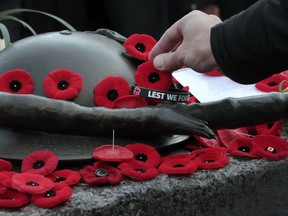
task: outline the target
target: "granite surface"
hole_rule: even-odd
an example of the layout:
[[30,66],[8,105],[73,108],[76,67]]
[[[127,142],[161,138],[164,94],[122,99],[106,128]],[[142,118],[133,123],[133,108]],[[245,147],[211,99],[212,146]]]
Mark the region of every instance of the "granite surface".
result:
[[[155,179],[143,182],[138,182],[127,179],[115,186],[95,186],[93,187],[82,184],[73,187],[73,195],[69,201],[57,207],[50,209],[44,209],[38,208],[31,204],[19,210],[6,210],[0,209],[0,215],[11,216],[21,216],[28,215],[33,216],[44,215],[48,216],[65,215],[70,216],[79,215],[101,215],[105,216],[120,215],[126,216],[157,215],[166,215],[223,216],[253,216],[257,215],[266,216],[283,216],[288,215],[288,158],[280,161],[266,161],[265,159],[241,160],[236,158],[230,157],[231,161],[228,165],[221,169],[215,170],[198,170],[194,174],[187,176],[170,176],[162,174]],[[284,131],[284,138],[287,139],[287,131]]]

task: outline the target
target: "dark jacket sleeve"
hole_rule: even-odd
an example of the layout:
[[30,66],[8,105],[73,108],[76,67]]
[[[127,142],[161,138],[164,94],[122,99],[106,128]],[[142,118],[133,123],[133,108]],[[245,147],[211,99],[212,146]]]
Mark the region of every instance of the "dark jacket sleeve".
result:
[[288,69],[288,0],[261,0],[256,3],[246,10],[215,26],[211,30],[211,48],[216,61],[225,75],[237,82],[245,84],[257,82],[274,74]]

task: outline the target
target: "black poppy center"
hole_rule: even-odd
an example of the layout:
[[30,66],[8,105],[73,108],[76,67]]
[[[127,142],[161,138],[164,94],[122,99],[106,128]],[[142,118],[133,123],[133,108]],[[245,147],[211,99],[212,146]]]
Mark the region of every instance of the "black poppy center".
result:
[[143,154],[138,154],[135,156],[136,160],[137,160],[145,162],[148,158],[147,159],[147,155]]
[[277,82],[273,81],[269,82],[266,84],[269,86],[277,86],[279,84]]
[[109,90],[107,94],[107,98],[111,101],[113,101],[117,99],[118,97],[118,91],[114,89],[110,89],[112,90]]
[[64,90],[68,88],[69,87],[69,83],[67,81],[63,80],[62,79],[59,83],[58,81],[58,89],[60,90]]
[[277,152],[275,148],[269,146],[265,148],[265,150],[274,154],[278,153]]
[[53,182],[62,182],[66,180],[66,178],[62,177],[57,177],[55,181]]
[[35,182],[29,181],[31,182],[26,182],[26,185],[31,186],[38,186],[40,185],[36,182]]
[[135,48],[139,51],[143,53],[146,51],[146,48],[144,44],[142,43],[137,43],[135,46]]
[[21,84],[22,83],[17,80],[12,80],[9,84],[9,88],[14,92],[16,92],[20,90],[22,86]]
[[48,191],[45,195],[46,198],[48,198],[56,196],[56,191],[55,190],[52,190]]
[[45,162],[41,160],[37,160],[39,161],[34,162],[32,167],[34,168],[32,169],[39,169],[43,167],[44,167],[45,163]]
[[95,175],[98,177],[103,177],[108,175],[109,174],[108,170],[103,168],[100,168],[95,171]]
[[150,83],[154,83],[160,80],[160,77],[158,73],[154,72],[150,73],[150,75],[148,77],[148,79]]
[[146,170],[139,168],[137,168],[134,170],[141,173],[145,173],[146,171]]
[[182,164],[177,164],[172,167],[174,168],[181,168],[185,166]]
[[246,153],[250,152],[250,148],[247,146],[240,146],[238,149],[238,150],[244,152],[248,152]]
[[215,160],[205,160],[204,163],[208,163],[215,162]]

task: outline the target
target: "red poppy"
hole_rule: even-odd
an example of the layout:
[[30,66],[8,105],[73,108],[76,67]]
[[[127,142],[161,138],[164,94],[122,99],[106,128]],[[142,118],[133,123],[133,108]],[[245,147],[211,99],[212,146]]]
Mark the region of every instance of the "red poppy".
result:
[[161,158],[160,154],[157,151],[154,147],[146,144],[138,143],[134,143],[132,144],[128,144],[124,147],[126,148],[132,152],[133,152],[134,158],[136,160],[141,161],[147,163],[149,163],[155,167],[156,167],[160,164]]
[[50,190],[53,188],[54,184],[51,180],[47,178],[42,175],[38,174],[26,173],[17,173],[12,176],[12,187],[20,192],[28,193],[33,194],[40,194]]
[[246,157],[255,158],[260,158],[255,154],[254,150],[254,146],[252,142],[253,138],[247,137],[240,137],[236,138],[232,141],[230,143],[227,149],[227,153],[234,156]]
[[281,136],[282,132],[281,129],[283,125],[283,121],[279,120],[280,121],[266,123],[266,124],[257,125],[256,124],[255,129],[258,135],[263,134]]
[[12,163],[11,163],[8,161],[1,159],[0,160],[0,171],[10,171],[12,168]]
[[283,90],[287,88],[288,86],[288,82],[285,82],[285,81],[287,78],[288,77],[280,73],[279,73],[271,76],[256,83],[255,86],[258,89],[264,92],[279,92],[279,87],[280,83],[282,83],[281,86],[282,84],[281,90]]
[[249,136],[247,129],[244,127],[239,127],[241,128],[231,129],[224,129],[218,130],[216,131],[217,135],[217,136],[222,144],[227,147],[231,141],[238,137]]
[[50,190],[42,194],[36,194],[32,195],[31,201],[38,207],[43,208],[51,208],[56,206],[60,204],[69,200],[72,195],[72,190],[67,184],[63,183],[58,183]]
[[124,78],[118,76],[112,77],[114,76],[108,76],[96,85],[94,89],[94,102],[96,106],[101,106],[109,108],[113,108],[114,104],[114,101],[119,98],[128,95],[130,95],[130,87],[128,83]]
[[49,75],[43,79],[43,85],[44,91],[47,97],[55,99],[66,100],[71,100],[78,96],[78,95],[82,88],[82,77],[78,74],[71,71],[67,69],[57,69],[47,74]]
[[0,174],[0,183],[5,186],[11,188],[12,188],[12,179],[13,175],[17,173],[18,172],[10,171],[1,171]]
[[129,37],[126,40],[123,45],[127,53],[132,56],[140,60],[143,60],[148,61],[148,56],[150,52],[157,42],[152,36],[145,34],[134,34]]
[[90,185],[96,185],[109,184],[113,185],[117,184],[121,181],[122,177],[120,171],[116,168],[103,161],[98,161],[93,164],[93,166],[89,165],[86,166],[80,170],[80,173],[85,183],[89,184]]
[[152,89],[166,91],[169,89],[172,82],[172,76],[170,72],[168,72],[160,71],[155,68],[154,68],[152,60],[139,65],[135,73],[135,77],[136,85],[147,88]]
[[93,158],[96,159],[103,161],[116,162],[121,162],[125,161],[130,160],[133,158],[133,152],[124,147],[116,145],[102,145],[102,146],[95,148],[93,152]]
[[79,172],[67,169],[65,169],[61,170],[55,171],[46,176],[48,178],[54,182],[55,184],[62,183],[66,183],[68,185],[74,185],[78,183],[80,181],[81,177]]
[[198,168],[201,169],[218,169],[223,167],[229,163],[229,159],[225,154],[219,153],[202,153],[197,156],[198,160]]
[[22,162],[21,168],[21,172],[30,173],[32,173],[44,175],[48,174],[52,172],[56,169],[57,166],[59,161],[58,156],[51,151],[47,150],[39,150],[41,151],[36,151],[25,157]]
[[180,174],[191,174],[193,173],[197,170],[198,166],[197,158],[196,160],[195,158],[191,160],[190,157],[184,157],[182,158],[171,158],[164,161],[159,167],[159,172],[165,174],[173,174],[171,175]]
[[19,192],[14,190],[9,189],[5,194],[0,194],[0,207],[5,208],[19,208],[24,206],[28,204],[30,201],[29,197],[24,193]]
[[119,168],[122,174],[131,178],[138,181],[143,181],[152,179],[156,178],[159,174],[158,170],[157,170],[152,164],[143,162],[138,160],[132,160],[128,162],[122,162],[122,163],[118,165],[118,170]]
[[16,70],[11,70],[6,72],[0,76],[0,91],[17,94],[32,94],[34,91],[34,82],[31,76],[27,71],[20,69],[14,69]]
[[141,97],[134,95],[125,95],[127,96],[123,96],[116,99],[113,104],[113,108],[136,108],[148,106],[148,104],[146,100],[142,97]]
[[195,135],[193,136],[202,144],[206,147],[219,147],[223,146],[222,142],[221,142],[217,139],[210,139]]
[[216,70],[213,70],[209,72],[205,73],[205,75],[212,76],[223,76],[222,72],[221,74],[220,72],[217,68]]
[[288,155],[288,142],[285,140],[276,136],[272,135],[258,135],[253,138],[252,142],[255,148],[255,153],[257,156],[266,158],[268,160],[280,160],[285,159]]

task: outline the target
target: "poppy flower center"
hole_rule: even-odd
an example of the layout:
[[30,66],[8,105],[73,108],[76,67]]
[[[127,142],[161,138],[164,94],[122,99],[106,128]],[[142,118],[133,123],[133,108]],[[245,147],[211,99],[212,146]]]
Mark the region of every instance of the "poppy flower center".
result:
[[246,146],[241,146],[237,149],[240,151],[245,152],[250,152],[250,148]]
[[135,46],[135,48],[139,51],[143,53],[146,51],[146,48],[144,44],[142,43],[137,43]]
[[45,195],[46,198],[48,198],[56,196],[56,194],[55,190],[52,190],[48,191]]
[[174,168],[180,168],[185,166],[182,164],[177,164],[172,167]]
[[45,163],[45,162],[41,160],[37,160],[39,161],[34,162],[32,167],[35,169],[39,169],[43,167],[44,167]]
[[146,170],[139,168],[137,168],[134,170],[141,173],[145,173],[146,171]]
[[135,158],[137,159],[135,160],[143,161],[144,162],[148,159],[146,155],[144,154],[137,154]]
[[40,185],[36,182],[35,182],[29,181],[31,182],[26,182],[26,185],[31,186],[38,186]]
[[101,168],[99,170],[98,168],[95,172],[95,175],[99,177],[103,177],[108,175],[109,173],[107,169]]
[[265,150],[270,152],[274,154],[278,153],[277,152],[275,148],[269,146],[265,148]]
[[20,90],[21,88],[21,83],[17,80],[12,80],[9,84],[9,88],[14,92],[16,92]]
[[118,94],[117,90],[113,89],[109,90],[109,92],[107,94],[107,98],[111,101],[113,101],[117,99],[118,98]]
[[58,81],[58,89],[60,90],[64,90],[68,88],[69,87],[69,83],[67,81],[63,80],[62,79],[59,83]]
[[160,77],[158,73],[154,72],[150,73],[150,75],[148,77],[148,79],[150,83],[154,83],[160,80]]
[[208,163],[215,162],[215,160],[205,160],[204,163]]
[[269,82],[266,84],[269,86],[277,86],[279,84],[277,82],[273,81]]
[[66,180],[66,178],[62,177],[57,177],[55,181],[53,182],[61,182]]

